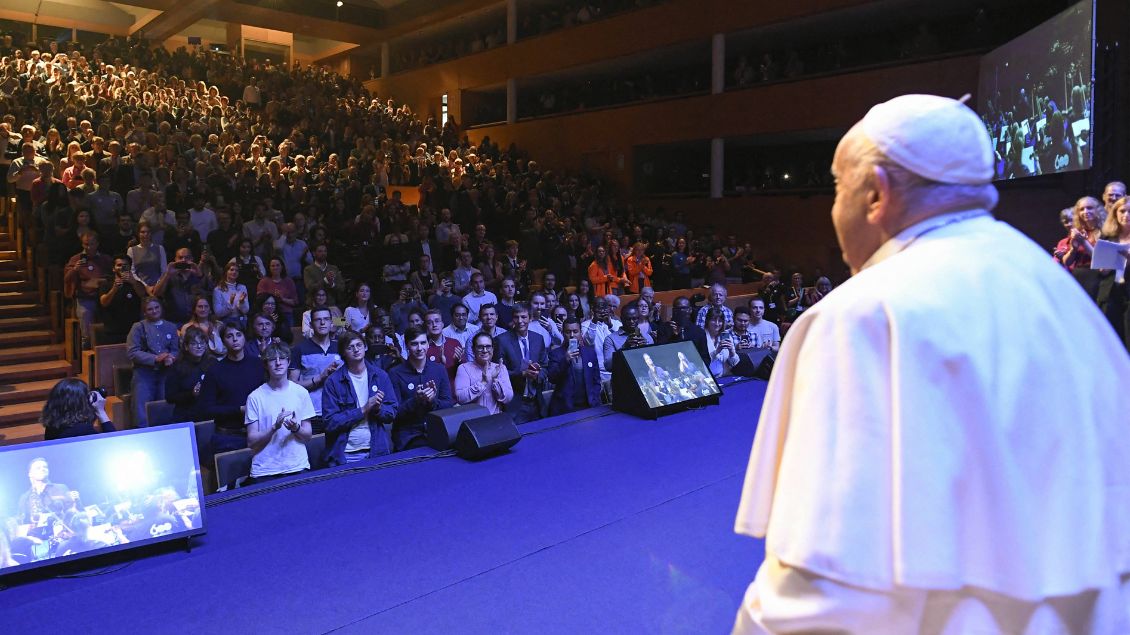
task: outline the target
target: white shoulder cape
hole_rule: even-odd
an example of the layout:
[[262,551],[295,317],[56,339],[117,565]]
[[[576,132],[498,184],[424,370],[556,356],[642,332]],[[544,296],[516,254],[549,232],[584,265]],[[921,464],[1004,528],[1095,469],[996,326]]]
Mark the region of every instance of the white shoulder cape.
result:
[[1130,358],[1105,319],[1073,279],[1022,234],[986,215],[943,226],[896,246],[895,253],[865,269],[804,314],[789,332],[767,388],[736,523],[737,532],[767,538],[767,549],[783,562],[846,583],[885,591],[897,586],[951,590],[969,585],[1029,600],[1113,585],[1130,564]]

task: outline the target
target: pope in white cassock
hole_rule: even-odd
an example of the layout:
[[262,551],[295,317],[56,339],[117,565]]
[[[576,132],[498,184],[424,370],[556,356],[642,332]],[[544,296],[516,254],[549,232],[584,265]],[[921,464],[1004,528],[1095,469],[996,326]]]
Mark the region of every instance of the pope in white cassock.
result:
[[990,141],[978,117],[958,100],[910,94],[878,105],[844,136],[833,159],[837,191],[831,216],[852,278],[796,320],[782,347],[764,401],[736,523],[737,532],[766,538],[766,558],[745,597],[734,627],[735,633],[968,634],[1052,634],[1127,635],[1130,624],[1130,358],[1103,316],[1075,281],[1030,240],[989,213],[996,203]]

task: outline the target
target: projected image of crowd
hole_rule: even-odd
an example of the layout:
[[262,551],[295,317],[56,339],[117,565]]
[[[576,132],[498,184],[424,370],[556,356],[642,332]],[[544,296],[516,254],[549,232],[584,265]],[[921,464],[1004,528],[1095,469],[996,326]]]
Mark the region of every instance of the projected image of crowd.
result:
[[[201,507],[190,458],[174,452],[150,454],[138,451],[118,454],[112,445],[102,448],[106,454],[82,453],[66,446],[31,450],[9,454],[3,461],[4,468],[20,467],[27,470],[5,472],[0,479],[0,491],[4,492],[5,505],[0,510],[0,569],[21,566],[160,538],[202,527]],[[106,466],[99,465],[99,458],[106,459]]]
[[[487,138],[473,145],[452,120],[442,126],[325,69],[249,64],[228,55],[148,48],[133,40],[111,39],[87,53],[11,46],[0,52],[0,152],[20,223],[41,261],[56,273],[84,345],[100,356],[115,355],[127,421],[111,422],[103,406],[72,417],[43,416],[48,439],[177,421],[212,421],[215,429],[201,463],[230,450],[253,453],[248,483],[421,447],[425,414],[463,402],[511,413],[519,423],[605,403],[612,356],[619,349],[690,340],[716,376],[728,375],[743,348],[777,348],[783,326],[832,290],[828,277],[787,273],[760,259],[745,240],[691,227],[679,211],[637,209],[615,200],[596,178],[550,171],[515,147],[501,148]],[[308,457],[307,446],[316,438],[325,450]]]
[[1092,3],[1080,2],[1068,10],[984,57],[981,66],[979,110],[993,143],[996,156],[995,179],[1007,179],[1085,169],[1091,167],[1092,65]]

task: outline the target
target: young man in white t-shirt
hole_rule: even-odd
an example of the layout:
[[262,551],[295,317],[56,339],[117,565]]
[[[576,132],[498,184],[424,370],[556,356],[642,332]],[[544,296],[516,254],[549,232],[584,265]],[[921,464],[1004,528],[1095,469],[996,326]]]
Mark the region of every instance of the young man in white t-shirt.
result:
[[251,469],[251,482],[297,473],[311,469],[305,444],[312,436],[311,419],[316,415],[308,390],[289,379],[290,351],[286,344],[276,343],[268,346],[262,353],[262,360],[268,376],[268,381],[252,392],[247,399],[245,420],[248,436],[248,445],[254,453]]
[[749,301],[750,320],[747,330],[756,335],[756,346],[760,348],[770,348],[775,351],[779,349],[781,340],[778,326],[774,323],[763,319],[765,312],[765,301],[758,296]]

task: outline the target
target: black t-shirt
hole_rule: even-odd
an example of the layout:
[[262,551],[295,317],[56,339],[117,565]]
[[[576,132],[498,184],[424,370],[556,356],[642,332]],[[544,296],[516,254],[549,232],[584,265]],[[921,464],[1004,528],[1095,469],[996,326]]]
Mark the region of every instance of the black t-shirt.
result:
[[130,329],[134,323],[140,319],[140,314],[142,298],[131,285],[123,285],[115,294],[109,306],[102,307],[102,319],[105,329],[107,342],[99,341],[100,344],[124,343]]

